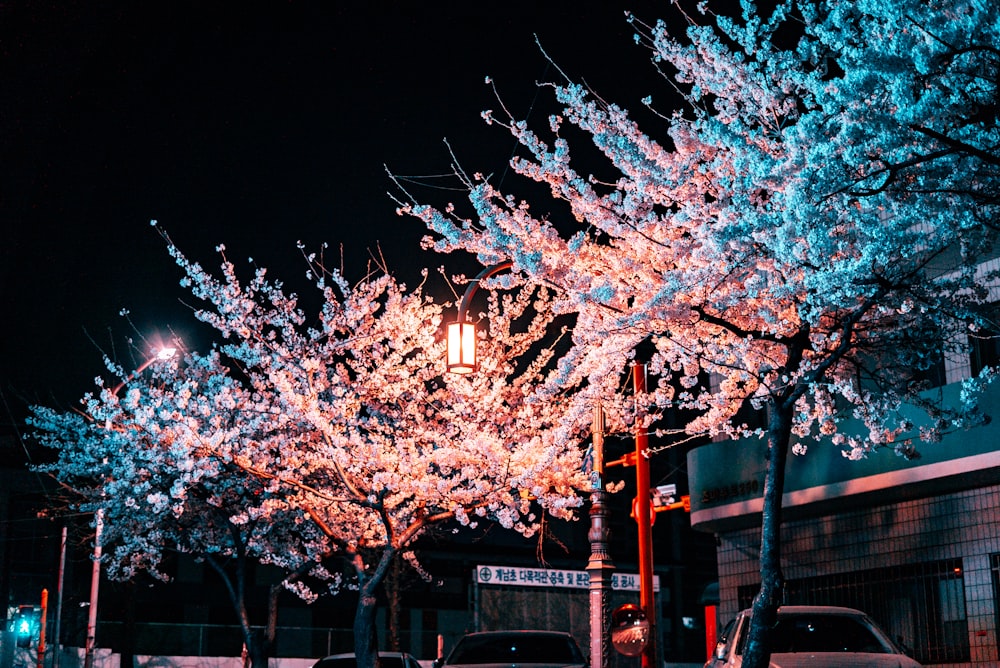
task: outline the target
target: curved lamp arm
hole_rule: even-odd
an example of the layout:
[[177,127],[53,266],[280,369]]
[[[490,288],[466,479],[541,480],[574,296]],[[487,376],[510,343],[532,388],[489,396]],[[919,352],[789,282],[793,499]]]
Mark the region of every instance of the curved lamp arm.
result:
[[512,267],[512,261],[504,261],[486,268],[473,279],[468,286],[459,306],[457,320],[447,325],[447,370],[453,373],[464,374],[473,373],[477,369],[476,346],[476,331],[475,324],[468,321],[468,311],[471,300],[482,280]]

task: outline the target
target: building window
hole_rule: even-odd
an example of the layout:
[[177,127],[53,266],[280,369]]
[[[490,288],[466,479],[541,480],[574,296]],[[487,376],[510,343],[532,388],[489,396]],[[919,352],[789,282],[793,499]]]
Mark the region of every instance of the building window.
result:
[[985,368],[989,366],[997,366],[1000,361],[1000,338],[994,333],[982,332],[970,337],[971,349],[971,359],[972,375],[976,376]]
[[970,351],[971,371],[973,376],[977,375],[986,367],[1000,365],[1000,325],[996,324],[1000,321],[1000,307],[993,305],[988,315],[988,321],[994,324],[982,328],[974,334],[970,335]]
[[944,356],[943,352],[939,351],[930,362],[927,368],[914,368],[912,381],[919,383],[922,388],[930,389],[943,386],[947,383],[946,368]]
[[[785,604],[846,606],[864,611],[918,661],[925,664],[968,661],[970,656],[961,558],[903,566],[820,576],[787,581],[783,598]],[[738,591],[740,609],[749,608],[758,586],[742,586]]]
[[744,400],[732,422],[735,425],[744,425],[750,430],[763,430],[767,429],[768,423],[768,412],[766,408],[755,409],[749,399]]
[[993,590],[995,625],[995,629],[1000,629],[1000,554],[996,553],[990,555]]

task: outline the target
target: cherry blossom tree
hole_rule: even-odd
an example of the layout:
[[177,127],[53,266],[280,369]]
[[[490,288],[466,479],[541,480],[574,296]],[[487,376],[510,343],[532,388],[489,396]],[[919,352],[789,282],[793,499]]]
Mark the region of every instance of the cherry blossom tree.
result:
[[129,580],[142,570],[161,580],[169,579],[161,568],[165,555],[178,551],[204,561],[222,577],[254,665],[263,665],[274,636],[278,588],[272,592],[265,636],[255,634],[247,608],[245,575],[249,562],[278,565],[287,572],[283,585],[293,587],[306,573],[337,585],[339,574],[325,572],[320,562],[330,549],[316,524],[301,521],[301,514],[277,483],[284,471],[276,462],[271,477],[259,476],[251,463],[278,459],[289,441],[307,449],[312,430],[277,410],[268,393],[255,390],[239,372],[233,374],[217,351],[206,355],[188,354],[181,360],[158,361],[142,374],[128,374],[110,359],[106,361],[112,377],[124,379],[84,397],[81,410],[62,412],[35,406],[31,421],[46,445],[59,451],[56,462],[39,466],[76,494],[78,509],[101,517],[100,543],[111,579]]
[[[211,275],[170,246],[195,295],[209,304],[197,315],[232,342],[223,349],[239,363],[264,377],[283,413],[308,422],[316,436],[305,449],[291,445],[299,474],[283,476],[281,483],[296,493],[296,503],[322,530],[337,554],[348,556],[359,593],[354,639],[360,665],[374,665],[373,622],[376,590],[396,554],[410,556],[408,548],[427,527],[452,520],[467,526],[487,519],[530,536],[539,528],[542,513],[570,520],[581,501],[576,491],[584,487],[580,444],[589,426],[580,414],[566,411],[567,397],[540,392],[551,361],[552,312],[546,291],[513,285],[509,295],[492,297],[487,316],[488,335],[480,338],[482,364],[478,373],[461,377],[443,375],[444,343],[441,333],[442,309],[419,288],[411,291],[384,272],[353,285],[309,255],[310,275],[324,296],[319,318],[310,324],[296,297],[260,270],[244,285],[239,281],[234,264],[224,261],[221,279]],[[273,474],[270,459],[254,467],[263,478]]]
[[[216,353],[188,356],[184,364],[154,368],[151,375],[133,379],[121,393],[106,389],[85,398],[82,414],[36,409],[35,424],[47,444],[60,450],[60,462],[45,469],[84,495],[81,510],[106,509],[109,575],[128,578],[139,568],[157,574],[164,549],[176,549],[210,559],[249,559],[282,567],[289,575],[282,584],[307,600],[345,585],[359,591],[354,628],[359,666],[375,666],[374,621],[376,591],[397,554],[414,562],[413,543],[430,527],[452,522],[465,527],[488,521],[530,536],[539,529],[544,515],[573,520],[586,483],[580,446],[588,431],[589,414],[567,411],[573,392],[544,392],[559,335],[547,292],[499,278],[508,289],[491,294],[481,325],[479,373],[463,377],[444,374],[445,351],[441,328],[444,305],[380,272],[353,285],[309,255],[310,274],[322,297],[320,313],[309,318],[296,297],[258,268],[244,284],[225,255],[218,278],[187,258],[168,240],[169,249],[185,273],[184,282],[205,305],[196,316],[216,328],[225,341]],[[237,579],[232,584],[248,643],[252,641]],[[266,659],[266,645],[253,643],[254,665]]]
[[[660,380],[648,399],[664,410],[691,409],[698,415],[686,425],[687,437],[767,439],[768,448],[760,554],[761,579],[744,666],[767,666],[770,631],[782,589],[779,533],[785,462],[790,450],[803,455],[811,443],[832,442],[854,460],[884,446],[913,457],[917,440],[934,441],[947,429],[972,427],[982,419],[974,405],[978,389],[993,376],[992,369],[966,381],[961,405],[944,406],[928,395],[922,377],[942,355],[967,356],[970,337],[997,330],[984,306],[997,297],[994,256],[1000,163],[1000,8],[977,0],[836,1],[782,1],[767,15],[743,1],[740,19],[710,13],[706,1],[688,15],[685,35],[631,18],[638,38],[683,105],[672,113],[659,113],[651,97],[644,100],[653,131],[644,131],[628,112],[567,77],[549,84],[561,109],[542,131],[503,112],[484,112],[485,121],[508,129],[522,149],[510,164],[517,173],[547,187],[555,201],[540,213],[482,177],[455,170],[467,189],[469,205],[429,205],[401,189],[400,212],[420,218],[432,232],[424,244],[440,252],[469,251],[484,265],[510,260],[516,274],[553,289],[555,310],[576,315],[572,348],[550,381],[574,384],[621,374],[638,345],[651,350],[650,369]],[[570,159],[572,139],[589,139],[607,162]],[[907,403],[925,408],[931,418],[917,426],[898,411]],[[765,426],[756,428],[744,418],[748,410],[763,416]],[[849,418],[866,425],[862,433],[844,427]]]

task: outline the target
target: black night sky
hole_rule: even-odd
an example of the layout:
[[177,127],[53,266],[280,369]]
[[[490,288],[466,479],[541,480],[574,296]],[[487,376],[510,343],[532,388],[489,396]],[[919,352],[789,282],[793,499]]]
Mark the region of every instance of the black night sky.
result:
[[678,11],[665,1],[517,0],[502,3],[440,2],[305,2],[294,0],[254,3],[169,1],[49,3],[18,0],[0,3],[0,302],[3,338],[0,386],[4,424],[21,423],[27,403],[71,407],[103,369],[100,350],[131,333],[118,311],[127,309],[139,330],[184,332],[195,326],[177,270],[149,221],[156,218],[186,252],[212,268],[219,264],[213,248],[222,242],[238,264],[250,257],[292,284],[305,276],[296,241],[314,250],[325,241],[336,258],[343,244],[348,279],[360,278],[372,248],[379,244],[389,266],[405,277],[419,266],[450,265],[455,259],[421,254],[417,242],[425,232],[417,220],[396,216],[384,165],[400,175],[429,175],[450,172],[445,137],[468,170],[501,174],[514,147],[505,129],[485,126],[478,113],[497,104],[483,78],[491,75],[512,112],[542,125],[552,108],[551,95],[534,83],[554,75],[534,44],[534,34],[564,71],[583,79],[606,98],[635,109],[644,95],[663,90],[645,50],[635,45],[623,9],[650,21]]

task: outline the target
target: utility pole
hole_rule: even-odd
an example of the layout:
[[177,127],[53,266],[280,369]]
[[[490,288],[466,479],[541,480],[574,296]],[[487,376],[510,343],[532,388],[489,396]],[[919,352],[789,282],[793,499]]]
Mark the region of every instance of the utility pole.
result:
[[103,508],[98,508],[95,514],[95,531],[92,561],[91,587],[90,592],[88,615],[87,632],[85,643],[84,668],[93,668],[96,643],[96,632],[100,575],[100,567],[102,555],[102,548]]
[[[639,404],[641,395],[645,393],[645,365],[634,361],[631,366],[635,396],[635,449],[619,459],[606,463],[607,466],[636,466],[636,494],[632,506],[632,514],[637,524],[640,591],[640,607],[630,604],[620,607],[613,615],[612,625],[623,621],[631,632],[619,629],[620,642],[613,641],[618,651],[628,656],[640,656],[639,647],[641,647],[641,668],[655,668],[657,664],[656,608],[654,600],[652,534],[651,529],[654,519],[654,510],[651,496],[648,437],[646,425],[642,423],[643,411]],[[677,503],[663,509],[670,509],[681,504]],[[642,625],[642,634],[635,633]]]
[[52,664],[53,668],[59,668],[61,628],[66,561],[67,539],[68,528],[64,521],[61,531],[60,560],[59,559],[58,579],[56,613],[53,636],[55,649]]
[[633,361],[632,368],[636,406],[635,442],[636,496],[633,507],[638,530],[638,554],[640,577],[640,606],[650,625],[649,641],[642,654],[642,668],[652,668],[656,666],[657,645],[656,612],[653,588],[652,507],[650,496],[650,475],[648,454],[648,437],[646,426],[642,423],[639,401],[646,388],[646,366]]

